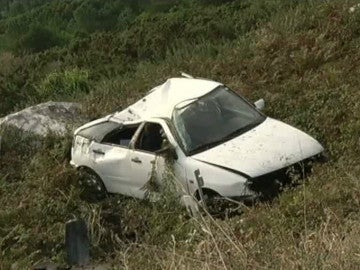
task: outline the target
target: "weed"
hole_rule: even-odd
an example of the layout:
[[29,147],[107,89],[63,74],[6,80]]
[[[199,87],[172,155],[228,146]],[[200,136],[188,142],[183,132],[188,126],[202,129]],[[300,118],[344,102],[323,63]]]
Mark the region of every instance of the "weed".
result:
[[140,15],[125,31],[80,35],[67,46],[50,49],[38,54],[18,55],[2,54],[0,72],[0,112],[3,116],[10,111],[40,101],[44,98],[75,99],[83,104],[85,113],[91,117],[99,117],[120,110],[142,96],[146,91],[182,70],[197,76],[210,78],[224,82],[253,101],[263,96],[267,102],[266,113],[304,130],[323,142],[332,157],[331,163],[316,167],[308,181],[294,189],[286,191],[270,205],[262,204],[249,208],[244,207],[242,215],[222,220],[209,217],[189,218],[181,208],[168,196],[154,203],[116,196],[98,204],[88,204],[80,200],[78,191],[74,186],[78,175],[69,167],[66,151],[69,141],[52,138],[44,145],[35,148],[31,142],[35,139],[11,130],[4,138],[0,162],[0,268],[28,268],[36,262],[49,259],[59,263],[64,263],[64,223],[74,215],[84,217],[90,227],[93,260],[110,262],[117,268],[144,269],[180,268],[191,269],[300,269],[357,269],[359,264],[359,172],[359,154],[360,102],[358,93],[359,77],[359,11],[348,12],[358,1],[260,1],[235,1],[225,4],[204,6],[190,3],[159,14],[155,12]]

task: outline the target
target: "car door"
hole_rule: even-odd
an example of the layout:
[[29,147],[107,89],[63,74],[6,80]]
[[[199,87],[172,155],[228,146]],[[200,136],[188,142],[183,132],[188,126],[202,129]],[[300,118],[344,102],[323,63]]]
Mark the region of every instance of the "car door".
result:
[[130,154],[129,143],[139,125],[128,125],[111,131],[104,135],[100,142],[93,141],[89,147],[90,157],[92,161],[92,167],[98,174],[101,177],[108,192],[114,193],[118,193],[126,195],[131,195],[131,190],[129,186],[130,178]]
[[126,184],[129,178],[129,173],[128,167],[130,166],[129,161],[129,149],[127,148],[94,142],[90,146],[90,156],[92,160],[94,169],[101,178],[108,192],[115,193],[128,194],[128,189]]
[[159,180],[164,170],[164,158],[161,156],[155,153],[162,148],[162,143],[164,139],[164,133],[161,133],[162,127],[160,124],[156,123],[146,122],[142,126],[133,143],[132,148],[129,154],[129,158],[131,163],[131,186],[132,196],[139,198],[144,198],[146,191],[146,185],[152,176],[152,175]]

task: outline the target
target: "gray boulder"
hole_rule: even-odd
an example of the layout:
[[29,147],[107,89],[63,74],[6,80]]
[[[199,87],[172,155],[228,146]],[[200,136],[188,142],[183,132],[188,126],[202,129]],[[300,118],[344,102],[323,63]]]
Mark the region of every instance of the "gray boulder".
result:
[[25,132],[30,132],[44,137],[49,134],[55,134],[53,135],[63,136],[68,132],[73,130],[87,121],[87,119],[80,114],[81,105],[77,103],[65,102],[51,102],[42,103],[25,109],[16,113],[8,115],[0,119],[0,127],[4,126],[11,126],[16,127]]

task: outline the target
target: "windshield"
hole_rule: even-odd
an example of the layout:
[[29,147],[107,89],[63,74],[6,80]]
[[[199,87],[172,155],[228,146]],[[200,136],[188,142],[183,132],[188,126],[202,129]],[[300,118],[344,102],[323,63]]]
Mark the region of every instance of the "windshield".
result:
[[264,121],[265,117],[260,113],[245,100],[225,86],[220,86],[208,94],[198,99],[179,104],[175,107],[172,120],[182,145],[187,154],[191,154],[208,149],[224,141],[228,140],[245,132]]

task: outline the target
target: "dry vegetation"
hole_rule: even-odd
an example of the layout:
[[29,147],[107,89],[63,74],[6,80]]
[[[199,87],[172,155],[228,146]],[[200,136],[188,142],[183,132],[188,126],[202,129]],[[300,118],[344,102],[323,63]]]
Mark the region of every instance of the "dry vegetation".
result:
[[[0,269],[25,269],[36,262],[47,260],[64,263],[64,222],[74,214],[87,219],[90,228],[92,244],[92,255],[95,261],[114,263],[114,269],[360,269],[360,191],[359,187],[360,159],[360,8],[351,13],[349,9],[358,1],[305,1],[295,5],[293,1],[255,1],[243,12],[253,12],[248,21],[257,26],[237,32],[230,38],[218,40],[208,37],[192,42],[190,38],[169,44],[157,58],[137,59],[126,72],[115,71],[113,66],[107,65],[105,69],[84,66],[82,73],[76,71],[77,63],[58,60],[59,49],[50,50],[40,54],[25,56],[2,53],[0,59],[13,65],[0,66],[0,74],[11,74],[19,63],[26,62],[26,68],[19,78],[11,79],[10,75],[2,80],[9,87],[28,80],[37,91],[46,88],[46,94],[55,99],[64,99],[63,93],[51,96],[53,84],[50,77],[62,76],[56,65],[75,74],[83,74],[81,83],[88,84],[89,93],[81,92],[66,98],[79,100],[84,106],[84,113],[92,118],[118,110],[135,100],[151,87],[169,77],[178,75],[179,70],[224,82],[252,100],[262,97],[267,101],[267,114],[303,129],[321,141],[329,151],[331,158],[329,163],[314,168],[314,173],[305,183],[293,190],[288,190],[272,203],[244,209],[244,214],[223,220],[206,216],[191,220],[169,195],[155,204],[116,196],[100,204],[88,204],[79,199],[79,192],[75,185],[77,176],[69,166],[67,153],[71,137],[64,140],[48,137],[39,150],[34,147],[31,136],[10,130],[5,133],[0,166]],[[234,3],[210,7],[203,13],[237,13],[241,0]],[[37,74],[30,73],[33,58],[40,59],[44,66],[54,66],[47,73],[43,70]],[[91,36],[90,46],[101,46],[108,34]],[[157,15],[175,20],[184,15],[181,10]],[[144,16],[135,27],[146,27],[148,22]],[[43,97],[26,98],[26,104],[40,101]],[[55,83],[71,85],[65,75]],[[109,53],[117,64],[121,55]],[[25,105],[20,101],[9,109]],[[227,16],[226,24],[237,17]],[[93,54],[89,59],[97,59]],[[293,3],[287,7],[285,2]]]

